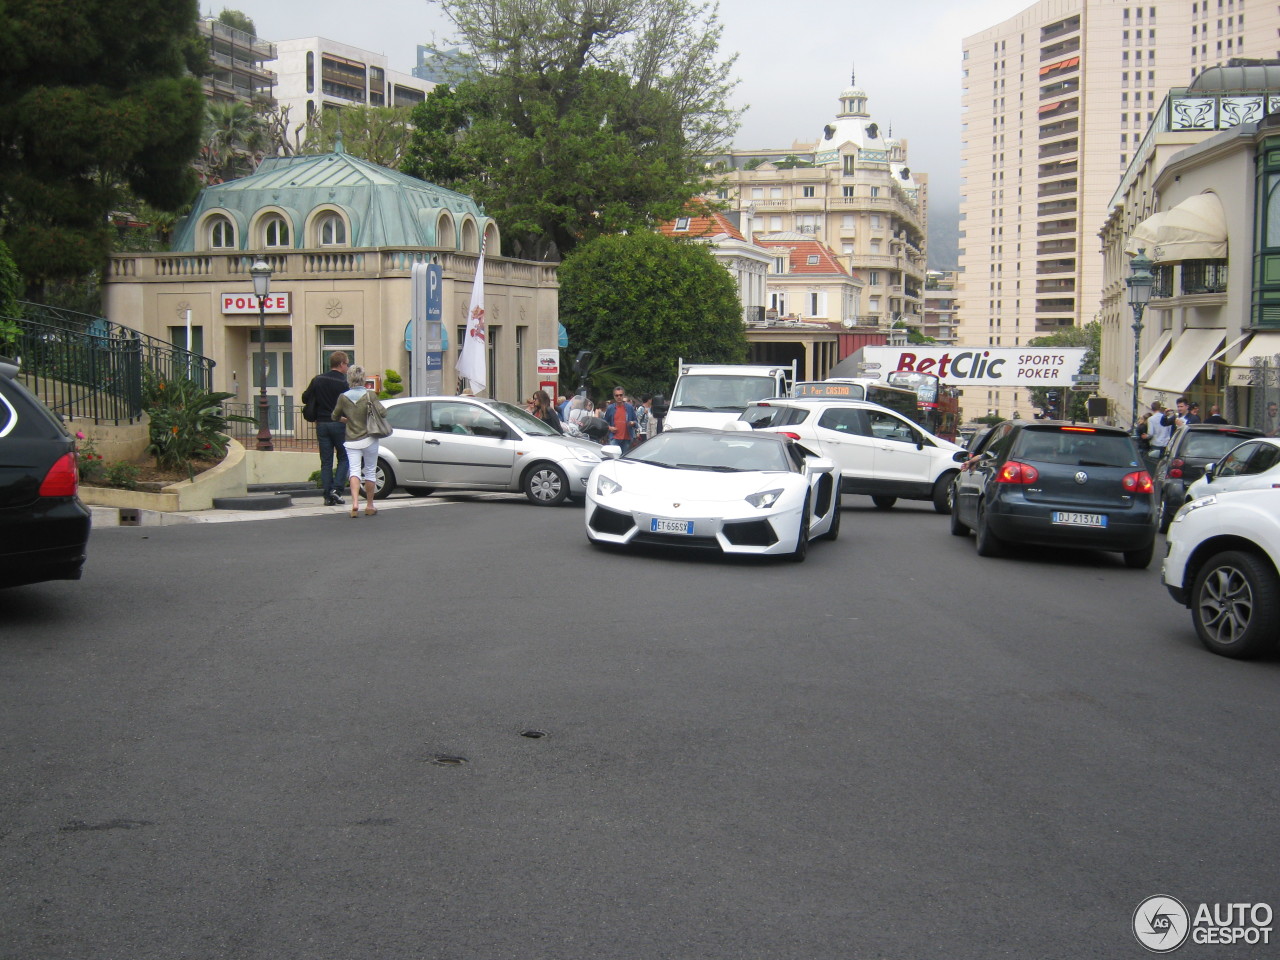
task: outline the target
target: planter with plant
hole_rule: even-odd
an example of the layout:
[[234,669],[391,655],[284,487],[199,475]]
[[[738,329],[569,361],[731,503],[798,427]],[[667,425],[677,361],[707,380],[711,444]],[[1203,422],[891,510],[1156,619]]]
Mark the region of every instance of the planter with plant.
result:
[[148,377],[144,385],[144,401],[150,420],[148,454],[154,457],[157,467],[165,469],[185,469],[190,479],[196,472],[191,461],[209,460],[218,461],[225,456],[229,438],[224,432],[229,421],[255,423],[252,417],[224,414],[221,404],[234,395],[226,392],[210,392],[194,381],[183,378],[164,379]]

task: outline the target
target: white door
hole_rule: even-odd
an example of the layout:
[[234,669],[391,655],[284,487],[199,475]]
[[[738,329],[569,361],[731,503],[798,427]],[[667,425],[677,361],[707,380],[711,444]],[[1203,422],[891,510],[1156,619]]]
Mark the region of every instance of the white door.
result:
[[[285,417],[285,397],[293,393],[293,358],[291,341],[272,342],[271,336],[274,331],[268,331],[268,339],[265,352],[266,383],[268,402],[268,424],[273,433],[292,431],[295,413],[292,404],[288,404],[289,416]],[[252,343],[248,366],[252,372],[252,388],[249,402],[253,408],[255,417],[262,384],[263,356],[257,343]],[[289,331],[281,331],[285,337],[289,337]]]
[[872,477],[874,468],[875,440],[866,435],[866,415],[863,410],[849,407],[832,406],[821,410],[814,431],[821,455],[834,461],[843,475],[863,479]]
[[874,470],[877,479],[909,483],[927,483],[933,480],[933,445],[920,446],[922,437],[916,426],[904,418],[890,412],[869,410],[868,415],[872,434],[875,439]]

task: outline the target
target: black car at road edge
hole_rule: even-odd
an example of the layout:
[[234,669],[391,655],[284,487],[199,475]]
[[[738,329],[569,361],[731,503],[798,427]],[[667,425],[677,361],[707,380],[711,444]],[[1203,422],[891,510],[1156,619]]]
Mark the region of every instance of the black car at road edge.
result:
[[0,588],[60,579],[80,579],[91,525],[91,514],[78,498],[78,471],[75,441],[59,418],[17,380],[19,367],[13,361],[0,357]]

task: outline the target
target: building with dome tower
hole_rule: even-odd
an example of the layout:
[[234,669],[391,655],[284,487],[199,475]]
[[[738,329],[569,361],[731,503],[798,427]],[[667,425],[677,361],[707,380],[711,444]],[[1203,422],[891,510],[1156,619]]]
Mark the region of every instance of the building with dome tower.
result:
[[[928,193],[926,176],[909,166],[907,140],[893,137],[891,128],[873,117],[868,108],[868,95],[854,84],[839,94],[839,110],[812,141],[795,141],[790,148],[734,149],[710,160],[712,173],[721,181],[710,197],[738,212],[745,236],[761,240],[780,234],[799,234],[820,242],[863,284],[857,317],[838,316],[830,312],[848,302],[837,298],[807,296],[793,284],[769,283],[768,313],[775,316],[828,320],[849,327],[887,329],[899,318],[915,326],[922,321],[925,279]],[[811,317],[811,311],[820,307],[831,316]],[[779,269],[787,269],[789,260],[778,257]]]

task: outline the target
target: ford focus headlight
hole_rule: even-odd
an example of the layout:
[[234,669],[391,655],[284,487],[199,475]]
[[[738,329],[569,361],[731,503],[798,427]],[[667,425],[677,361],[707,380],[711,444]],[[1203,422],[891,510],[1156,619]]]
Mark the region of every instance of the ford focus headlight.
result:
[[597,463],[601,461],[601,457],[593,452],[574,448],[573,453],[575,457],[580,461]]
[[763,509],[768,508],[774,505],[782,495],[784,491],[781,489],[774,489],[766,491],[750,494],[745,498],[748,503],[757,508]]
[[597,475],[596,489],[596,493],[601,496],[606,496],[621,492],[622,488],[621,485],[611,478],[603,474]]

